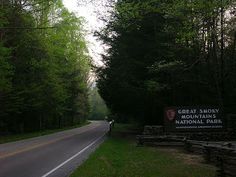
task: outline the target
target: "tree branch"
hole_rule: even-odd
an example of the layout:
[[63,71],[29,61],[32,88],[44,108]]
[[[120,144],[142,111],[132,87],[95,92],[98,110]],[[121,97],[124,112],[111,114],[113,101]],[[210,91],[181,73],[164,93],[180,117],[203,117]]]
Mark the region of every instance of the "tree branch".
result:
[[59,28],[57,27],[52,27],[48,26],[50,27],[0,27],[0,30],[7,30],[5,29],[10,30],[8,29],[12,30],[14,29],[27,30],[27,29],[34,30],[49,29]]

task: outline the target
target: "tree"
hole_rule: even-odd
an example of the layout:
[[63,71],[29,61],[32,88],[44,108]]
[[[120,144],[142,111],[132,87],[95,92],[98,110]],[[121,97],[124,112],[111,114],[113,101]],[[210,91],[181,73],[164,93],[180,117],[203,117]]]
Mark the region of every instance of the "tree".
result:
[[19,0],[15,1],[1,0],[1,19],[0,24],[1,38],[0,49],[1,53],[0,70],[1,75],[0,90],[0,101],[2,105],[0,112],[0,131],[13,132],[20,132],[40,130],[48,128],[55,128],[69,126],[79,123],[85,120],[88,114],[88,97],[87,80],[90,68],[90,59],[87,51],[82,24],[82,19],[78,18],[73,14],[68,12],[63,6],[61,0],[39,1],[41,0]]
[[183,0],[172,1],[148,0],[143,1],[123,0],[117,2],[113,13],[107,27],[102,30],[99,34],[100,38],[110,47],[107,52],[107,55],[103,56],[105,67],[98,69],[99,80],[98,85],[100,93],[112,111],[126,117],[133,118],[142,123],[163,123],[163,110],[165,106],[214,105],[222,107],[227,111],[230,110],[235,106],[229,95],[234,95],[235,91],[232,87],[235,87],[232,77],[228,77],[228,73],[235,73],[231,64],[235,62],[230,59],[234,55],[235,47],[234,37],[231,36],[235,31],[232,26],[234,17],[228,14],[235,12],[235,2],[226,0],[199,1]]
[[107,115],[108,117],[108,110],[103,100],[100,96],[98,92],[98,89],[95,87],[90,89],[89,99],[90,105],[90,110],[89,119],[94,120],[104,120]]

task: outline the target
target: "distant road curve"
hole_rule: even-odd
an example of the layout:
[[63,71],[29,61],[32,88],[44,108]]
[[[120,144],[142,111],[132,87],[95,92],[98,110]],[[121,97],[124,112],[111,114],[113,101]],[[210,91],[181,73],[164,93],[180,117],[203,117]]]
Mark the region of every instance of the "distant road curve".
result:
[[49,135],[34,138],[0,145],[0,177],[65,177],[69,175],[77,166],[81,164],[98,145],[104,141],[106,133],[109,129],[108,123],[104,121],[92,121],[91,124],[87,125],[83,127],[65,131]]

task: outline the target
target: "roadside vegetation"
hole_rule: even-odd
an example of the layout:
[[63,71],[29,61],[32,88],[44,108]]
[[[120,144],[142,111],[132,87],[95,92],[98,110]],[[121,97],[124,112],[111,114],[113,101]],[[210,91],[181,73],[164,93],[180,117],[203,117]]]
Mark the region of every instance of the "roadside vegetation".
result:
[[89,94],[89,100],[90,110],[88,118],[90,120],[104,120],[109,113],[108,109],[104,101],[99,94],[98,91],[97,87],[94,87],[90,89]]
[[100,146],[90,157],[87,161],[78,168],[70,177],[215,177],[215,167],[202,163],[202,159],[200,156],[187,154],[182,151],[177,149],[146,147],[137,147],[132,134],[134,133],[134,127],[120,124],[116,124],[113,130],[112,134],[105,143]]
[[70,13],[63,5],[62,0],[13,0],[1,0],[0,3],[0,135],[24,133],[52,129],[56,129],[75,125],[84,121],[87,117],[89,112],[88,97],[88,80],[90,69],[90,59],[84,37],[85,33],[83,29],[83,19],[76,17],[75,13]]
[[37,137],[51,134],[67,130],[77,128],[90,124],[90,122],[88,121],[84,121],[86,122],[76,125],[72,126],[59,129],[55,129],[45,130],[29,133],[16,134],[3,136],[0,137],[0,144],[21,140]]
[[133,119],[144,124],[163,124],[163,111],[165,107],[172,106],[189,106],[212,105],[221,107],[225,114],[232,113],[236,113],[235,105],[236,93],[236,24],[236,0],[173,0],[169,1],[157,0],[117,0],[107,24],[104,28],[98,35],[104,43],[108,46],[107,53],[102,57],[106,67],[102,67],[98,69],[98,87],[102,97],[105,101],[112,112],[120,118]]

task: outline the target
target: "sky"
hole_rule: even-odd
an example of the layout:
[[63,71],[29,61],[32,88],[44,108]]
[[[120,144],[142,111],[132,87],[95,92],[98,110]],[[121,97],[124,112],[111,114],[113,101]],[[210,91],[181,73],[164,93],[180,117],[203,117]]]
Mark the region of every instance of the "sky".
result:
[[100,28],[104,27],[105,24],[100,20],[99,19],[97,14],[96,11],[100,10],[100,13],[103,13],[104,9],[103,7],[97,7],[94,3],[90,3],[85,5],[78,5],[78,0],[63,0],[63,3],[66,8],[71,12],[73,12],[79,17],[84,17],[85,21],[85,25],[84,25],[86,32],[87,30],[85,38],[88,43],[88,45],[89,53],[93,59],[94,63],[99,66],[102,65],[100,53],[104,53],[104,47],[101,42],[102,41],[98,41],[93,35],[93,32],[100,29]]

